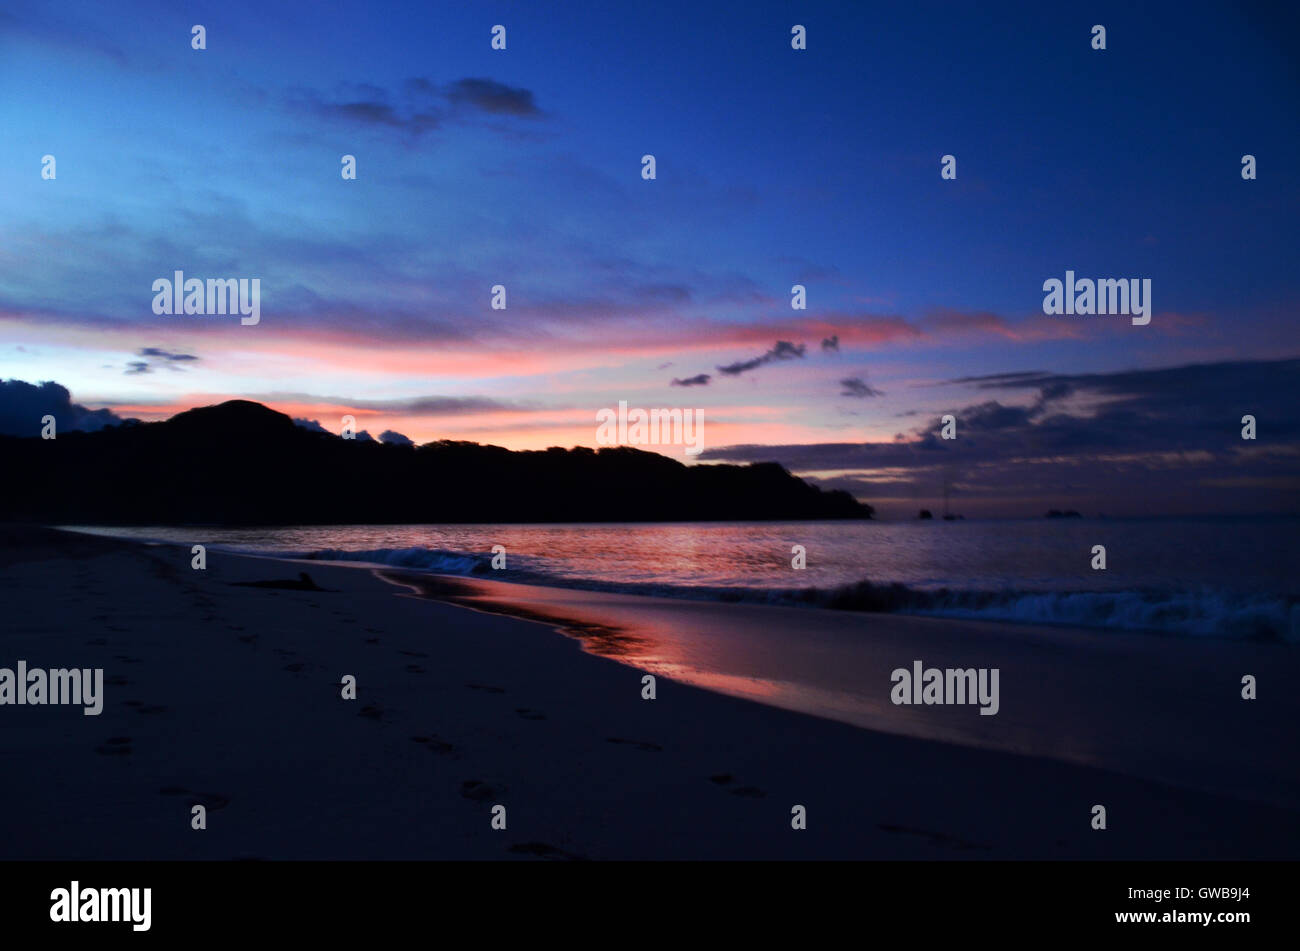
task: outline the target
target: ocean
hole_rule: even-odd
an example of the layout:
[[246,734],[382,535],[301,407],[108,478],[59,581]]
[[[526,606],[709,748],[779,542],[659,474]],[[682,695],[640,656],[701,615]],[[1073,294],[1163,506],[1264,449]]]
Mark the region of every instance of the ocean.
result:
[[[541,585],[711,600],[757,602],[1218,637],[1300,641],[1300,517],[876,521],[591,524],[306,526],[259,528],[157,527],[133,528],[67,527],[121,537],[318,560],[356,562]],[[493,546],[504,546],[505,568],[493,569]],[[1105,570],[1093,568],[1098,544],[1105,549]],[[803,547],[806,567],[794,568],[795,546]]]

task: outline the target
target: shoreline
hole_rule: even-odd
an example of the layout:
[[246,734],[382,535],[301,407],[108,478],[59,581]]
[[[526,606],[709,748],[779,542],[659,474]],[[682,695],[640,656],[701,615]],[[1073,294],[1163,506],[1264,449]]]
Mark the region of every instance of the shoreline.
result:
[[[572,539],[560,539],[548,555],[546,531],[535,537],[533,526],[404,526],[394,535],[381,525],[346,528],[343,538],[320,526],[303,526],[281,533],[271,530],[212,529],[209,550],[326,564],[346,564],[546,588],[713,603],[812,608],[857,613],[1175,637],[1300,644],[1300,590],[1290,576],[1270,586],[1186,576],[1180,581],[1120,573],[1101,578],[1094,572],[1077,573],[1078,564],[1055,566],[1063,572],[1055,583],[1042,576],[1020,585],[1008,584],[1005,544],[999,570],[982,573],[957,564],[948,583],[939,583],[931,572],[918,576],[915,551],[898,553],[907,567],[897,573],[878,573],[844,549],[844,535],[824,539],[830,558],[810,572],[774,571],[770,559],[746,573],[719,567],[750,558],[750,547],[738,550],[739,535],[722,541],[718,557],[641,571],[643,559],[656,560],[661,554],[625,526],[615,541],[607,530],[575,546]],[[208,532],[155,525],[152,532],[118,535],[105,526],[70,526],[63,530],[148,542],[189,546]],[[778,532],[749,540],[768,555],[776,537],[798,531],[800,526],[783,524]],[[516,554],[508,571],[487,550],[508,539]],[[653,523],[641,523],[653,539],[658,529]],[[698,526],[675,525],[690,535]],[[876,551],[874,557],[894,557],[890,552]]]
[[[0,581],[9,617],[0,663],[104,668],[106,708],[97,718],[71,708],[0,707],[8,828],[1,856],[12,859],[430,859],[754,859],[1294,859],[1300,852],[1300,809],[1203,792],[1058,760],[863,728],[701,688],[658,673],[656,700],[641,700],[641,669],[587,652],[533,621],[428,600],[350,566],[209,553],[207,571],[191,571],[188,551],[10,527],[0,531]],[[1106,831],[1091,830],[1089,809],[1100,802],[1111,815]],[[189,812],[196,802],[208,808],[208,829],[192,831]],[[917,646],[914,625],[905,632],[871,634],[878,648],[894,636]],[[358,699],[341,700],[339,679],[356,676]],[[508,829],[492,830],[490,809],[508,807]],[[792,806],[808,808],[807,830],[791,829]],[[1271,698],[1282,678],[1277,669],[1260,672]],[[941,636],[919,654],[942,662]],[[1154,746],[1162,726],[1134,725]],[[308,572],[316,590],[295,590],[299,570]],[[698,603],[672,602],[679,617]],[[937,637],[948,622],[921,625]]]
[[[1300,679],[1300,659],[1290,644],[1225,639],[1194,640],[1147,633],[771,605],[693,601],[375,568],[375,576],[416,589],[424,597],[493,614],[538,622],[577,641],[589,653],[723,694],[881,732],[1111,769],[1124,774],[1289,807],[1300,807],[1300,768],[1270,743],[1281,736],[1256,730],[1268,721],[1240,697],[1240,686],[1220,672],[1229,668],[1266,675],[1271,688]],[[994,717],[973,716],[970,707],[896,705],[888,701],[891,672],[920,660],[957,668],[999,669],[1008,694],[1007,708]],[[1300,704],[1283,695],[1272,716],[1285,723],[1300,723]],[[1207,747],[1218,750],[1217,775],[1209,779]],[[1155,733],[1163,737],[1154,751],[1145,742]]]

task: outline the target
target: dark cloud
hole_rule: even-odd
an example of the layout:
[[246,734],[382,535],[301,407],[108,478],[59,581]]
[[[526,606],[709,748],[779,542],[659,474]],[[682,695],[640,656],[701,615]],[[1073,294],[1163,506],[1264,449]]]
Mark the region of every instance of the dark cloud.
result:
[[796,344],[786,341],[778,341],[774,347],[759,357],[746,361],[741,361],[725,366],[720,366],[716,369],[725,375],[739,375],[771,362],[795,359],[804,357],[806,350],[806,344]]
[[842,390],[840,395],[857,398],[869,398],[883,395],[883,392],[870,386],[863,380],[855,377],[842,379],[840,383]]
[[949,382],[956,383],[973,383],[994,386],[1004,383],[1013,384],[1018,381],[1031,380],[1039,380],[1047,378],[1051,375],[1041,371],[1020,371],[1006,373],[976,376],[970,376],[955,378]]
[[711,375],[702,373],[695,376],[683,379],[672,379],[671,385],[685,387],[710,384]]
[[[987,401],[982,403],[966,407],[954,414],[957,420],[959,433],[972,432],[988,432],[1019,428],[1028,425],[1031,420],[1042,412],[1041,408],[1036,406],[1027,407],[1003,405],[996,401]],[[937,420],[932,423],[932,431],[936,433],[940,432],[940,422]]]
[[429,112],[419,112],[408,115],[400,115],[390,104],[370,101],[336,102],[317,101],[311,106],[316,113],[326,118],[365,125],[385,126],[409,132],[417,135],[437,128],[441,121],[439,116]]
[[469,105],[488,113],[503,114],[525,117],[536,117],[542,115],[534,101],[534,94],[526,89],[509,86],[486,78],[465,78],[452,83],[446,91],[446,97],[450,102]]
[[544,113],[537,107],[532,90],[510,86],[487,78],[464,78],[442,86],[422,77],[405,80],[395,91],[369,84],[342,84],[332,94],[300,89],[292,91],[287,101],[288,106],[296,111],[312,113],[326,119],[349,124],[399,130],[417,136],[438,128],[450,118],[477,114],[539,119]]
[[739,375],[763,365],[769,361],[765,358],[761,357],[746,361],[733,363],[725,366],[716,367],[720,372],[727,375]]
[[159,358],[176,362],[190,362],[200,360],[198,356],[190,354],[169,352],[160,348],[150,347],[140,349],[137,353],[137,356]]
[[833,335],[821,341],[821,347],[824,352],[839,352],[839,339],[838,335]]
[[161,348],[153,347],[143,347],[136,354],[147,359],[128,362],[123,374],[130,375],[139,375],[153,372],[155,364],[165,366],[170,370],[178,372],[184,372],[182,364],[196,362],[201,358],[191,354],[172,352]]
[[[965,485],[964,492],[1004,512],[1018,505],[1036,510],[1067,505],[1114,513],[1294,511],[1300,508],[1300,403],[1295,398],[1300,359],[1274,361],[1246,361],[1094,374],[1013,373],[964,380],[978,389],[1022,390],[1030,400],[1022,404],[989,399],[952,408],[958,439],[941,439],[941,412],[919,428],[892,441],[771,446],[736,446],[704,451],[700,461],[777,461],[796,473],[841,472],[844,486],[869,502],[888,492],[933,498],[945,480]],[[1248,442],[1240,436],[1243,415],[1256,416],[1259,438]],[[1054,408],[1052,400],[1076,397],[1069,410]]]
[[1260,415],[1272,412],[1275,436],[1300,434],[1300,422],[1295,411],[1295,381],[1300,371],[1300,358],[1269,361],[1233,361],[1156,369],[1084,374],[1017,373],[965,378],[953,382],[973,383],[980,389],[1037,390],[1040,404],[1076,395],[1104,405],[1096,417],[1113,425],[1130,418],[1153,429],[1148,435],[1161,445],[1168,441],[1161,432],[1219,431],[1218,418],[1227,413]]
[[69,431],[97,431],[109,425],[116,425],[127,421],[106,409],[92,410],[71,402],[69,390],[55,382],[46,382],[36,385],[19,380],[0,381],[0,435],[39,436],[42,428],[41,418],[49,414],[56,420],[56,432]]
[[1074,392],[1074,388],[1070,383],[1063,381],[1054,381],[1041,387],[1040,392],[1040,399],[1044,402],[1062,399],[1070,395]]

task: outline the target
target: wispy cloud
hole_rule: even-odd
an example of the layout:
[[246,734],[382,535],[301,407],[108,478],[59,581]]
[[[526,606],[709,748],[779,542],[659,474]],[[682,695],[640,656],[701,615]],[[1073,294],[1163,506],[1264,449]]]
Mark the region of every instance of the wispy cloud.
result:
[[487,113],[501,114],[532,118],[536,118],[542,115],[535,102],[533,92],[524,88],[514,87],[486,78],[464,78],[450,84],[444,94],[449,102],[469,106]]
[[869,398],[883,395],[883,392],[870,386],[860,378],[854,377],[840,380],[841,396],[860,398]]
[[507,85],[488,78],[463,78],[443,85],[420,76],[408,80],[393,90],[367,83],[344,83],[328,93],[299,87],[288,94],[285,104],[292,110],[347,124],[394,129],[418,136],[438,128],[448,121],[471,119],[477,115],[538,119],[544,117],[531,90]]
[[200,359],[197,355],[168,351],[161,348],[151,347],[141,348],[137,353],[138,356],[146,357],[157,358],[173,362],[192,362]]
[[[1300,407],[1290,398],[1300,366],[1300,358],[1273,361],[1237,361],[1146,370],[1070,375],[1024,372],[960,378],[951,382],[982,388],[1036,390],[1037,399],[1022,405],[986,399],[955,408],[958,439],[941,440],[942,419],[936,415],[900,441],[869,443],[832,443],[782,447],[735,447],[706,450],[701,457],[738,462],[780,449],[789,451],[780,457],[803,469],[838,469],[915,463],[918,451],[972,459],[1016,459],[1029,453],[1078,455],[1085,459],[1098,451],[1131,454],[1205,451],[1231,455],[1288,445],[1300,447]],[[1247,414],[1262,416],[1268,442],[1251,444],[1239,439],[1240,417]],[[1084,397],[1085,407],[1071,411],[1058,410],[1042,398],[1043,388],[1062,394],[1061,385],[1068,384],[1070,395]]]
[[676,386],[687,387],[705,385],[709,384],[711,377],[709,374],[702,373],[695,376],[683,379],[676,378],[671,381],[671,385]]
[[806,351],[806,344],[795,344],[784,340],[778,342],[770,350],[758,357],[749,360],[736,362],[725,366],[718,366],[716,370],[725,375],[736,376],[752,370],[769,363],[803,358]]

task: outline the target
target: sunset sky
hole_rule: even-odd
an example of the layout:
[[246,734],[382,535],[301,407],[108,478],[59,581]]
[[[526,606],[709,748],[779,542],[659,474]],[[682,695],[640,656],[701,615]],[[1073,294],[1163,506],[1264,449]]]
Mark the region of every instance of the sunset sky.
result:
[[[239,396],[336,430],[344,413],[374,434],[393,429],[417,441],[467,439],[521,449],[596,444],[595,412],[613,406],[699,408],[705,417],[702,462],[770,459],[903,516],[953,484],[954,507],[971,514],[1040,514],[1043,507],[1086,506],[1114,513],[1296,511],[1300,506],[1300,411],[1297,407],[1300,65],[1293,30],[1248,5],[1094,3],[1086,16],[1028,4],[622,3],[19,3],[0,12],[0,380],[60,383],[78,406],[146,420]],[[1144,328],[1123,317],[1044,316],[1042,283],[1069,270],[1081,277],[1151,279],[1154,316]],[[180,269],[189,277],[260,279],[260,324],[221,316],[154,315],[152,283]],[[27,391],[6,385],[0,422],[23,416]],[[956,447],[935,443],[935,420],[947,412],[960,420]],[[1240,417],[1259,417],[1260,440],[1242,444]],[[808,50],[791,50],[790,27],[807,26]],[[791,285],[807,286],[807,310],[791,310]],[[1241,155],[1257,156],[1258,180],[1242,180]],[[1107,26],[1107,50],[1090,48],[1093,23]],[[340,178],[342,155],[356,155],[357,181]],[[191,25],[206,26],[207,50],[191,50]],[[942,155],[956,156],[957,180],[940,179]],[[507,27],[507,50],[489,48],[494,24]],[[507,287],[507,310],[489,307],[494,284]],[[640,177],[645,153],[657,157],[657,180]],[[56,156],[57,179],[41,179],[43,155]]]

